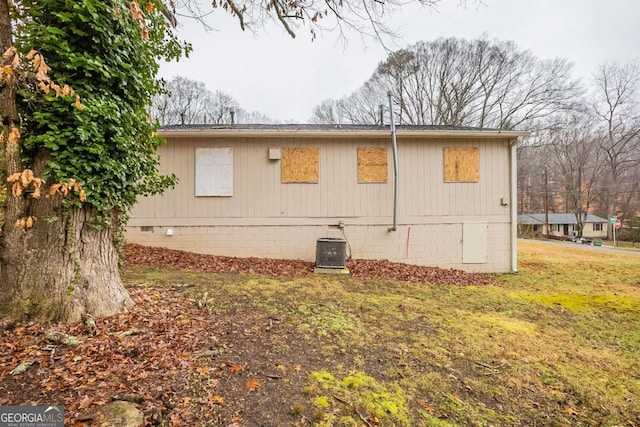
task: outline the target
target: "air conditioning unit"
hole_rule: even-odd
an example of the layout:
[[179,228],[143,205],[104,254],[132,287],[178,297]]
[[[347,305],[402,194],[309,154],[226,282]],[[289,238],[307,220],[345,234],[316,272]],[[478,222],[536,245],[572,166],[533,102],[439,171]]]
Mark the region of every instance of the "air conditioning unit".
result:
[[317,240],[316,249],[316,260],[315,267],[318,268],[341,269],[345,269],[347,256],[346,253],[346,240],[341,238],[321,238]]

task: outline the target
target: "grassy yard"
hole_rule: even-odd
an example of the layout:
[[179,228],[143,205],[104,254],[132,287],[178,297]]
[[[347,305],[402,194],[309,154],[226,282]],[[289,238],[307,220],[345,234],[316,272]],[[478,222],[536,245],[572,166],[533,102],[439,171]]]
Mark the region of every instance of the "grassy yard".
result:
[[497,276],[490,285],[474,286],[438,285],[352,277],[308,274],[293,278],[244,273],[215,273],[161,269],[162,260],[123,269],[124,280],[136,304],[132,311],[96,321],[98,330],[92,332],[83,325],[21,324],[0,320],[0,405],[32,404],[65,406],[66,425],[90,426],[96,411],[112,399],[133,401],[144,413],[145,425],[178,426],[368,426],[640,426],[640,255],[619,253],[593,248],[522,240],[519,244],[520,273]]
[[615,254],[523,240],[519,244],[520,274],[498,276],[493,285],[474,287],[420,284],[380,280],[362,282],[343,276],[314,275],[294,280],[252,275],[215,275],[129,268],[125,279],[133,286],[172,287],[177,285],[220,322],[220,340],[215,354],[198,368],[219,372],[210,388],[199,387],[189,401],[196,402],[208,393],[223,399],[208,423],[238,422],[254,420],[255,425],[382,426],[535,425],[640,426],[640,255]]

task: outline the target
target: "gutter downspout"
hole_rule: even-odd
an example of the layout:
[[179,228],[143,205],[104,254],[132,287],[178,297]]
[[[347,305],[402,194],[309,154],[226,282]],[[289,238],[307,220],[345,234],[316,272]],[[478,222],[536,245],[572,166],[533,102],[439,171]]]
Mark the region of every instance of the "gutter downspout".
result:
[[510,214],[511,224],[511,270],[514,274],[518,272],[517,245],[517,168],[517,146],[518,138],[512,140],[510,144],[510,190],[511,210]]
[[393,113],[392,102],[392,91],[387,92],[388,97],[390,117],[390,122],[392,141],[393,160],[394,166],[394,190],[393,213],[393,225],[387,231],[396,231],[397,229],[398,194],[399,187],[398,178],[398,163],[397,142],[395,125]]

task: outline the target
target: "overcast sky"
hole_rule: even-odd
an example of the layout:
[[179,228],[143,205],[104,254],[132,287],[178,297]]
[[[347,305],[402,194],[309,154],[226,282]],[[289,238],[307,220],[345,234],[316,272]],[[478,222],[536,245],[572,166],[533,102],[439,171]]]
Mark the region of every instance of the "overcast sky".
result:
[[[351,93],[364,83],[387,54],[381,45],[371,40],[364,42],[355,34],[350,35],[346,47],[337,39],[337,33],[326,32],[313,42],[304,29],[293,39],[278,27],[270,26],[255,33],[240,30],[237,20],[218,8],[206,21],[216,30],[205,32],[200,24],[184,19],[179,29],[180,37],[192,43],[193,51],[189,58],[176,63],[162,64],[160,75],[168,79],[178,75],[201,81],[212,91],[219,90],[233,97],[245,110],[262,112],[276,121],[307,123],[315,106],[327,98],[336,99]],[[460,7],[458,0],[442,0],[436,11],[409,5],[390,17],[388,25],[399,30],[402,38],[386,47],[395,50],[418,41],[428,41],[443,37],[474,39],[486,33],[489,39],[514,40],[521,48],[530,50],[538,58],[564,57],[574,63],[575,76],[587,79],[601,63],[609,60],[626,61],[640,58],[640,0],[483,0],[483,5]]]

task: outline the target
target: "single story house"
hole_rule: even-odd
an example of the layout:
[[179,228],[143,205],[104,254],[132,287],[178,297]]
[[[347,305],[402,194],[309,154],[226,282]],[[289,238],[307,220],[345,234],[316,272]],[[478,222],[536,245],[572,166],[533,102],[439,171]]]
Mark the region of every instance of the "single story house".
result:
[[387,259],[392,261],[484,272],[517,272],[516,145],[519,137],[529,135],[525,132],[460,127],[428,126],[397,126],[394,135],[388,125],[222,125],[181,125],[165,127],[158,132],[168,142],[158,150],[161,161],[160,173],[177,175],[179,181],[175,188],[157,196],[141,198],[134,208],[126,229],[126,241],[209,254],[314,260],[317,240],[324,238],[346,238],[353,258]]
[[[523,214],[518,216],[518,221],[521,236],[543,235],[562,236],[578,236],[579,232],[579,225],[575,214],[571,213],[549,213],[548,217],[549,231],[546,230],[547,218],[545,213],[538,213],[534,214]],[[605,219],[591,214],[587,214],[583,222],[582,237],[589,238],[606,238],[609,222]]]

